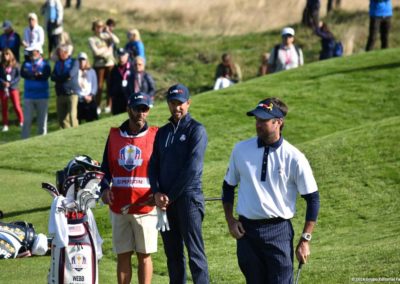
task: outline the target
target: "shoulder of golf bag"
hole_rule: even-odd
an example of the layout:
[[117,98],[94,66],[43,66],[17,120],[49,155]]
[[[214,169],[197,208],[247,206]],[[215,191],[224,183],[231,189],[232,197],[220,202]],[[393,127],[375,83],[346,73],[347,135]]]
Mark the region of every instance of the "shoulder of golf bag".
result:
[[87,155],[77,155],[67,163],[66,167],[62,170],[56,171],[56,186],[60,193],[65,196],[66,192],[63,192],[63,188],[64,182],[68,177],[82,174],[86,171],[100,171],[101,167],[100,163],[96,160],[93,159]]
[[[29,223],[22,221],[15,221],[17,222],[6,223],[0,222],[0,234],[2,234],[3,245],[6,247],[8,246],[4,243],[7,243],[14,248],[14,257],[6,257],[8,258],[12,258],[25,256],[29,256],[31,250],[35,240],[36,234],[33,225]],[[1,243],[0,247],[2,247]]]

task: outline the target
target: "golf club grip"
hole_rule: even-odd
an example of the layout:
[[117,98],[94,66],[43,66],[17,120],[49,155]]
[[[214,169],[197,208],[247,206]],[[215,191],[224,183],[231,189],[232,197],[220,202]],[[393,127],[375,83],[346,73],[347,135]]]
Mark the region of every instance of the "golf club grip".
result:
[[302,269],[302,267],[304,263],[300,262],[299,263],[298,270]]

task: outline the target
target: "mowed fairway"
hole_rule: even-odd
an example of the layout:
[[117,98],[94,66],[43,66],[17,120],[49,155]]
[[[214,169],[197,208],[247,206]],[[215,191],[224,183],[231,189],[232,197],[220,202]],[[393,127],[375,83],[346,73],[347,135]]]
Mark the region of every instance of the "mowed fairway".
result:
[[[203,181],[205,196],[210,197],[218,196],[231,150],[236,142],[254,135],[254,119],[245,116],[245,112],[255,106],[258,101],[268,96],[277,96],[286,101],[290,108],[283,135],[306,154],[314,170],[321,194],[321,206],[319,219],[312,242],[312,253],[310,261],[302,270],[301,283],[350,283],[353,278],[400,277],[400,224],[398,210],[400,206],[400,154],[399,150],[400,132],[400,86],[397,81],[400,71],[400,50],[393,49],[311,64],[299,69],[248,81],[223,91],[203,93],[194,97],[191,108],[192,115],[206,126],[209,137],[209,144],[206,156]],[[93,123],[86,124],[76,129],[56,131],[44,137],[37,137],[24,141],[11,142],[0,146],[0,208],[6,215],[4,221],[25,220],[34,224],[38,232],[46,233],[50,201],[50,196],[39,188],[42,181],[55,182],[55,171],[62,168],[76,154],[87,154],[100,161],[109,127],[119,125],[125,118],[125,114]],[[211,202],[206,205],[204,233],[212,283],[245,283],[236,262],[235,242],[228,234],[220,202]],[[50,260],[49,256],[0,261],[0,283],[45,283]],[[115,257],[111,250],[111,235],[107,207],[96,207],[95,214],[104,242],[104,256],[99,266],[101,283],[115,283]],[[159,252],[154,255],[154,283],[168,283],[166,261],[160,239]],[[153,108],[150,115],[150,124],[163,125],[168,117],[167,107],[163,102]],[[304,220],[304,201],[299,199],[297,216],[293,220],[297,242]]]

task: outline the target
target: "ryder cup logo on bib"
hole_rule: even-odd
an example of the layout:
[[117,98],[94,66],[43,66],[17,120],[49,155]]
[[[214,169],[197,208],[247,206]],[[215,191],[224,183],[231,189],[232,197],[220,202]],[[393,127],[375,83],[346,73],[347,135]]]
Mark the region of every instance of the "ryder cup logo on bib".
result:
[[124,168],[128,171],[132,171],[134,169],[138,166],[142,166],[143,160],[141,157],[142,153],[141,149],[133,145],[129,144],[128,144],[119,151],[119,155],[118,164]]

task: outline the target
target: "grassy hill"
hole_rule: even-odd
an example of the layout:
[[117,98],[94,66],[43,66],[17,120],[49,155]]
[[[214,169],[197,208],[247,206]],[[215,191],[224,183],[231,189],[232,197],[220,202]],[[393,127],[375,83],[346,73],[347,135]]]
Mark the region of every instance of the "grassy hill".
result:
[[[254,120],[245,116],[245,112],[254,107],[259,100],[269,96],[278,96],[288,103],[289,111],[284,132],[285,138],[304,152],[311,163],[321,194],[321,207],[319,220],[313,237],[311,261],[304,267],[301,277],[301,283],[350,283],[352,278],[400,277],[399,265],[400,225],[398,217],[400,181],[398,170],[400,166],[400,153],[397,149],[400,138],[400,103],[398,77],[400,70],[400,53],[398,49],[388,50],[310,64],[298,69],[252,80],[218,92],[207,92],[193,97],[191,114],[205,125],[209,136],[209,145],[206,155],[203,181],[205,196],[220,196],[220,189],[232,147],[238,141],[255,135]],[[38,232],[47,232],[47,225],[50,197],[39,189],[42,181],[55,182],[54,172],[65,165],[74,154],[84,153],[101,160],[103,150],[109,127],[119,125],[127,116],[122,115],[83,125],[78,128],[54,132],[46,136],[0,145],[0,209],[6,213],[5,221],[25,220],[33,223]],[[230,237],[224,220],[222,207],[219,202],[206,203],[206,215],[204,223],[204,235],[212,283],[245,283],[237,265],[234,240]],[[2,261],[0,268],[0,283],[23,283],[30,278],[35,284],[44,281],[51,258],[46,256],[25,259]],[[95,216],[105,242],[103,247],[105,255],[100,264],[100,283],[115,283],[115,257],[111,251],[111,230],[108,218],[107,207],[95,208]],[[154,283],[167,283],[166,263],[160,239],[159,252],[154,255]],[[168,117],[167,106],[160,102],[150,113],[150,124],[163,125]],[[297,242],[304,220],[304,201],[299,198],[297,215],[293,220]]]
[[[95,18],[104,19],[111,17],[117,20],[116,34],[120,37],[122,45],[126,43],[126,31],[134,27],[139,28],[146,47],[147,59],[147,69],[155,78],[159,96],[172,84],[179,81],[187,85],[194,95],[212,89],[215,69],[223,52],[230,52],[241,67],[245,81],[256,78],[261,54],[270,51],[276,43],[280,41],[280,29],[270,31],[231,36],[216,35],[212,36],[201,34],[192,35],[182,34],[171,28],[169,32],[150,31],[142,28],[139,22],[155,20],[130,11],[123,11],[117,14],[104,11],[86,8],[85,4],[82,10],[69,9],[65,10],[64,29],[70,33],[75,47],[75,57],[79,51],[85,51],[90,54],[87,40],[91,33],[91,23]],[[361,53],[365,46],[369,20],[366,12],[351,12],[340,11],[325,19],[330,25],[336,37],[344,42],[355,53]],[[40,4],[28,0],[10,1],[0,0],[0,19],[10,19],[13,23],[16,31],[22,34],[24,28],[27,24],[26,15],[32,11],[38,13],[40,23],[43,24],[43,20],[40,14]],[[320,41],[310,30],[299,25],[295,25],[297,43],[303,47],[306,64],[317,61],[320,48]],[[400,13],[396,10],[392,22],[392,30],[390,40],[390,47],[400,47],[400,39],[394,35],[400,34]],[[56,119],[54,87],[52,83],[49,111],[49,132],[59,129]],[[0,144],[20,139],[20,129],[12,125],[9,132],[5,133],[0,132]],[[172,17],[167,17],[169,28],[183,20]],[[11,121],[17,121],[10,104]],[[44,53],[47,58],[47,45]],[[36,130],[33,125],[32,136]],[[23,85],[21,81],[21,91]]]

